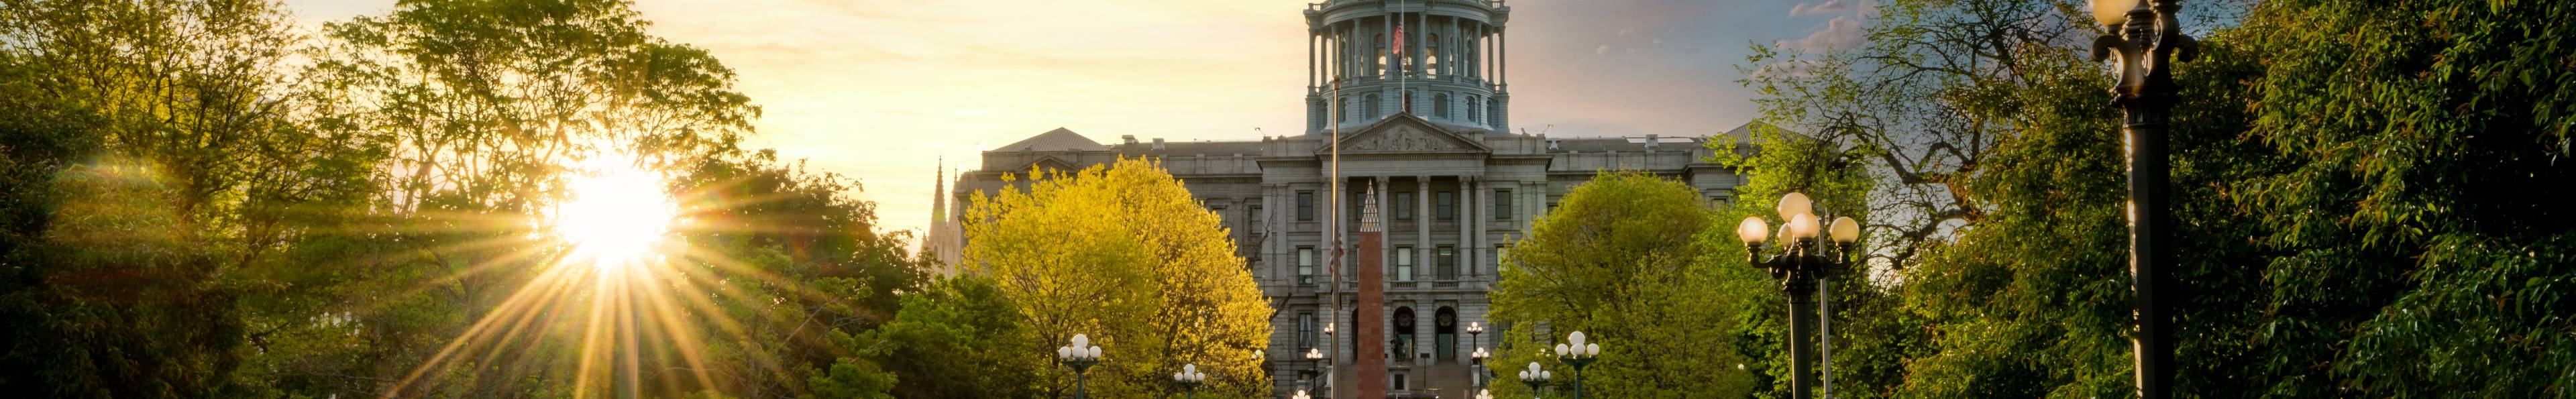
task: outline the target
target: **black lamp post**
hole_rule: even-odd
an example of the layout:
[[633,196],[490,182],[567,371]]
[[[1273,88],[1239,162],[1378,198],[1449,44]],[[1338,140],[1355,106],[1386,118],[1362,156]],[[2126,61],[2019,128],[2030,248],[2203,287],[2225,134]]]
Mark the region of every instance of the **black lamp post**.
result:
[[1819,238],[1824,232],[1807,196],[1794,192],[1783,195],[1778,204],[1778,212],[1786,221],[1780,235],[1785,241],[1780,254],[1765,259],[1761,250],[1764,242],[1770,235],[1767,222],[1758,216],[1748,217],[1738,226],[1737,233],[1747,247],[1751,264],[1764,268],[1782,282],[1782,288],[1789,298],[1792,399],[1808,399],[1818,385],[1815,368],[1818,358],[1815,331],[1817,327],[1816,297],[1817,289],[1831,273],[1851,267],[1854,262],[1849,258],[1859,253],[1857,246],[1859,228],[1856,220],[1846,217],[1833,220],[1830,235],[1835,245],[1824,245]]
[[1185,397],[1194,399],[1195,389],[1200,386],[1205,382],[1206,376],[1204,373],[1197,371],[1194,364],[1185,364],[1183,370],[1172,375],[1174,381],[1185,390]]
[[1088,337],[1082,334],[1077,334],[1071,338],[1070,345],[1059,347],[1057,353],[1059,360],[1073,369],[1077,375],[1076,398],[1085,398],[1085,374],[1089,368],[1097,364],[1101,360],[1103,353],[1102,348],[1090,344]]
[[2123,108],[2129,200],[2130,246],[2134,315],[2132,337],[2135,354],[2135,374],[2138,398],[2167,399],[2173,375],[2173,349],[2170,305],[2179,294],[2172,276],[2173,257],[2169,243],[2171,220],[2169,197],[2170,162],[2167,154],[2170,109],[2178,100],[2179,86],[2173,82],[2170,65],[2174,61],[2190,61],[2196,57],[2196,42],[2182,33],[2175,15],[2180,0],[2154,0],[2152,4],[2136,0],[2092,0],[2095,18],[2109,33],[2096,39],[2091,52],[2096,62],[2117,54],[2121,77],[2113,91],[2113,104]]
[[1314,381],[1318,372],[1318,366],[1325,358],[1324,354],[1318,349],[1311,348],[1303,355],[1310,365],[1307,375],[1306,390],[1312,390],[1319,387]]
[[1527,370],[1520,371],[1518,376],[1521,382],[1530,387],[1532,397],[1540,397],[1543,388],[1548,385],[1553,372],[1544,370],[1538,362],[1531,362]]
[[1486,377],[1483,367],[1484,360],[1490,357],[1490,353],[1481,346],[1480,334],[1485,330],[1481,322],[1471,322],[1465,331],[1471,335],[1471,347],[1475,348],[1470,355],[1471,360],[1472,386],[1476,388],[1482,388]]
[[1584,393],[1583,380],[1583,371],[1585,367],[1597,360],[1600,352],[1600,346],[1596,343],[1587,343],[1585,334],[1580,331],[1575,331],[1569,335],[1569,343],[1561,343],[1554,348],[1559,360],[1575,369],[1574,378],[1574,398],[1578,399],[1582,398]]

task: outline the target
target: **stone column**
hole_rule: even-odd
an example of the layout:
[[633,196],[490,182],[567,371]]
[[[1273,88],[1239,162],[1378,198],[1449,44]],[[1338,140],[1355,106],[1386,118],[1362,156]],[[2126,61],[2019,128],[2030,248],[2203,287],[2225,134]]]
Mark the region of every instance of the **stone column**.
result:
[[1436,248],[1432,245],[1429,227],[1436,221],[1436,210],[1431,207],[1432,192],[1430,175],[1417,176],[1417,205],[1415,212],[1417,230],[1415,252],[1416,275],[1421,275],[1424,269],[1436,268]]
[[1473,260],[1476,260],[1476,227],[1476,208],[1470,198],[1476,198],[1476,179],[1471,175],[1458,175],[1458,256],[1458,265],[1450,265],[1450,278],[1455,278],[1455,275],[1466,275],[1466,270],[1473,270]]
[[1484,184],[1479,177],[1472,181],[1474,185],[1470,192],[1473,199],[1467,209],[1474,211],[1469,213],[1477,216],[1469,220],[1469,233],[1467,242],[1461,245],[1469,247],[1467,253],[1471,254],[1465,263],[1463,276],[1479,276],[1484,269],[1485,260],[1489,257],[1484,253],[1487,230],[1485,224],[1491,213],[1488,202],[1488,185]]

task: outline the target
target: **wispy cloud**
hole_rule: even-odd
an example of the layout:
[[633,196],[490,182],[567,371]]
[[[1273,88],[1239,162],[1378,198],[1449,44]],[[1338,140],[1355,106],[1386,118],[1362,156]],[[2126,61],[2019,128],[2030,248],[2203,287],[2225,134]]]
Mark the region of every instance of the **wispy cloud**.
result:
[[1780,42],[1781,47],[1808,52],[1824,52],[1837,49],[1847,49],[1859,45],[1865,39],[1865,32],[1862,27],[1862,19],[1850,16],[1839,16],[1830,21],[1822,28],[1814,31],[1804,38]]
[[1806,3],[1801,3],[1793,7],[1790,14],[1792,16],[1799,16],[1832,13],[1850,11],[1854,8],[1852,5],[1844,0],[1829,0],[1820,4],[1810,5]]

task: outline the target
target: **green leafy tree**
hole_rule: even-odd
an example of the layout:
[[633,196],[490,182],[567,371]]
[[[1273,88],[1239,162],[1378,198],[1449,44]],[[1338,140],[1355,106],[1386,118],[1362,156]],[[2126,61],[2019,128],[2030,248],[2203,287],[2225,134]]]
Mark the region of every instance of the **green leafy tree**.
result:
[[21,394],[56,397],[191,397],[252,395],[254,387],[235,378],[244,365],[243,346],[266,338],[245,320],[271,305],[296,306],[264,300],[276,287],[307,282],[290,252],[294,245],[328,235],[312,225],[339,215],[315,209],[365,196],[365,178],[339,166],[363,161],[367,154],[333,151],[336,138],[311,134],[293,120],[287,76],[273,69],[298,40],[283,9],[266,1],[0,1],[0,116],[9,186],[8,243],[0,246],[9,268],[0,282],[0,314],[12,322],[0,329],[0,339],[14,344],[0,354],[0,386],[25,387]]
[[1499,396],[1528,397],[1527,387],[1508,382],[1512,371],[1538,361],[1557,373],[1559,389],[1571,389],[1573,370],[1555,360],[1548,347],[1573,331],[1581,331],[1604,348],[1599,362],[1589,365],[1582,379],[1588,396],[1632,398],[1734,397],[1749,394],[1757,384],[1754,375],[1737,367],[1745,362],[1733,349],[1740,302],[1756,301],[1759,295],[1731,294],[1757,292],[1722,288],[1758,288],[1724,284],[1729,274],[1752,274],[1746,270],[1720,270],[1703,255],[1710,250],[1697,236],[1713,226],[1713,214],[1706,210],[1697,191],[1679,181],[1636,172],[1612,172],[1597,177],[1565,195],[1562,205],[1538,221],[1529,236],[1517,242],[1491,296],[1495,325],[1504,326],[1501,350],[1492,362],[1507,381],[1493,385]]
[[2558,195],[2541,194],[2576,181],[2568,163],[2576,115],[2576,41],[2570,37],[2576,6],[2554,2],[2282,1],[2258,6],[2243,28],[2249,49],[2240,55],[2260,61],[2261,77],[2250,81],[2253,124],[2241,138],[2264,145],[2272,162],[2245,168],[2247,177],[2221,186],[2240,217],[2258,218],[2266,228],[2242,237],[2280,255],[2250,266],[2261,270],[2260,285],[2245,287],[2266,292],[2255,356],[2271,383],[2252,393],[2292,396],[2419,396],[2564,397],[2576,391],[2576,326],[2567,318],[2576,305],[2567,288],[2576,280],[2576,216]]
[[1196,364],[1213,379],[1201,389],[1214,395],[1241,397],[1259,396],[1269,388],[1253,354],[1272,336],[1266,319],[1272,313],[1215,214],[1201,207],[1157,161],[1129,159],[1076,172],[1031,171],[1023,187],[976,199],[969,213],[964,261],[971,273],[990,274],[1030,330],[1028,348],[1019,354],[1051,367],[1037,372],[1057,379],[1046,387],[1069,390],[1073,376],[1052,364],[1053,349],[1077,334],[1086,334],[1106,351],[1106,361],[1090,370],[1089,392],[1105,397],[1140,397],[1179,392],[1168,376],[1186,364]]
[[1030,353],[1051,353],[1053,347],[1041,346],[1042,338],[1035,336],[992,278],[969,274],[943,279],[926,287],[917,295],[905,295],[901,314],[893,321],[867,334],[873,341],[854,347],[853,352],[866,351],[869,359],[885,366],[902,381],[890,392],[897,397],[951,398],[1038,398],[1044,387],[1039,384],[1060,372],[1055,365]]
[[[1863,46],[1822,54],[1785,54],[1758,48],[1749,84],[1767,95],[1758,101],[1772,120],[1813,131],[1800,140],[1764,140],[1758,155],[1733,162],[1754,174],[1742,198],[1771,198],[1784,190],[1808,192],[1832,208],[1865,210],[1870,274],[1834,292],[1835,392],[1841,396],[2126,396],[2128,380],[2125,237],[2116,111],[2102,103],[2108,77],[2081,52],[2096,32],[2078,3],[2059,1],[1900,1],[1881,3]],[[2211,300],[2194,307],[2184,335],[2210,338],[2194,352],[2243,343],[2243,324],[2205,315],[2238,316],[2242,301]],[[2244,119],[2217,101],[2197,101],[2182,107],[2177,126],[2243,127]],[[2177,160],[2243,153],[2228,140],[2177,139]],[[2194,96],[2225,98],[2229,88],[2205,83],[2234,81],[2223,76],[2195,76]],[[2209,176],[2188,165],[2177,167],[2177,186],[2186,193]],[[2216,218],[2176,234],[2237,229],[2242,218]],[[2235,2],[2196,3],[2204,16],[2234,16]],[[2245,273],[2198,273],[2194,279],[2244,281]],[[2202,366],[2234,364],[2220,359]]]

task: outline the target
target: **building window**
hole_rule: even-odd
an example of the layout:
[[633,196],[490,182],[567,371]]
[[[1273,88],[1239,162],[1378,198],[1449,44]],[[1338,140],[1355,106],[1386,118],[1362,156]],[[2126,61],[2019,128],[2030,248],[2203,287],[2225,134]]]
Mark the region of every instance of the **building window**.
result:
[[1357,241],[1344,242],[1344,246],[1337,253],[1341,254],[1340,261],[1334,268],[1339,272],[1340,276],[1346,280],[1355,280],[1356,276],[1354,274],[1358,267],[1337,267],[1348,265],[1358,265]]
[[1364,97],[1365,107],[1363,110],[1362,118],[1366,120],[1373,120],[1377,117],[1377,113],[1381,108],[1382,104],[1378,95],[1372,94]]
[[1413,220],[1414,216],[1413,195],[1410,193],[1398,192],[1400,193],[1392,193],[1393,198],[1391,206],[1394,220],[1404,220],[1408,221]]
[[1717,195],[1709,197],[1709,209],[1722,209],[1728,206],[1729,202],[1727,197],[1722,195]]
[[1496,263],[1499,266],[1508,264],[1507,262],[1511,260],[1508,256],[1508,246],[1499,244],[1494,247]]
[[1300,246],[1297,250],[1297,274],[1299,284],[1312,284],[1314,280],[1314,273],[1315,257],[1314,248],[1310,246]]
[[1437,278],[1441,280],[1455,280],[1457,277],[1457,257],[1456,251],[1453,247],[1447,246],[1441,246],[1436,250],[1435,257],[1435,265],[1437,268]]
[[1351,223],[1355,224],[1362,219],[1365,208],[1365,192],[1351,192],[1346,195],[1346,203],[1347,211],[1345,218]]
[[1483,108],[1480,97],[1471,95],[1466,98],[1468,109],[1468,119],[1472,122],[1481,120]]
[[1435,116],[1441,118],[1450,118],[1449,105],[1449,98],[1447,94],[1442,93],[1440,94],[1435,94],[1433,111]]
[[1343,121],[1349,120],[1349,97],[1340,97],[1335,100],[1334,117],[1336,120]]
[[[1298,348],[1315,348],[1317,343],[1317,319],[1314,313],[1308,312],[1302,312],[1298,314],[1297,327],[1297,342]],[[1302,354],[1302,350],[1296,352]]]
[[1412,281],[1415,262],[1413,248],[1409,247],[1397,247],[1395,253],[1395,260],[1394,281]]
[[[1258,204],[1248,206],[1246,217],[1248,221],[1248,226],[1256,235],[1266,231],[1266,216],[1263,212],[1263,206]],[[1253,199],[1249,201],[1258,201],[1258,199]]]
[[1440,220],[1456,220],[1455,192],[1449,191],[1441,191],[1435,193],[1434,201],[1435,213],[1435,217]]
[[1496,189],[1493,194],[1493,199],[1494,207],[1493,212],[1495,220],[1509,220],[1513,219],[1512,197],[1512,191],[1507,189]]
[[1390,54],[1387,47],[1388,43],[1384,35],[1380,34],[1373,37],[1372,43],[1376,44],[1376,55],[1372,61],[1369,72],[1384,78],[1384,71],[1387,60]]
[[1436,34],[1428,34],[1428,39],[1423,42],[1425,49],[1424,54],[1426,58],[1425,65],[1425,76],[1436,77],[1440,75],[1440,55],[1439,36]]
[[1315,210],[1315,200],[1313,191],[1299,191],[1296,193],[1297,219],[1300,221],[1313,221]]

